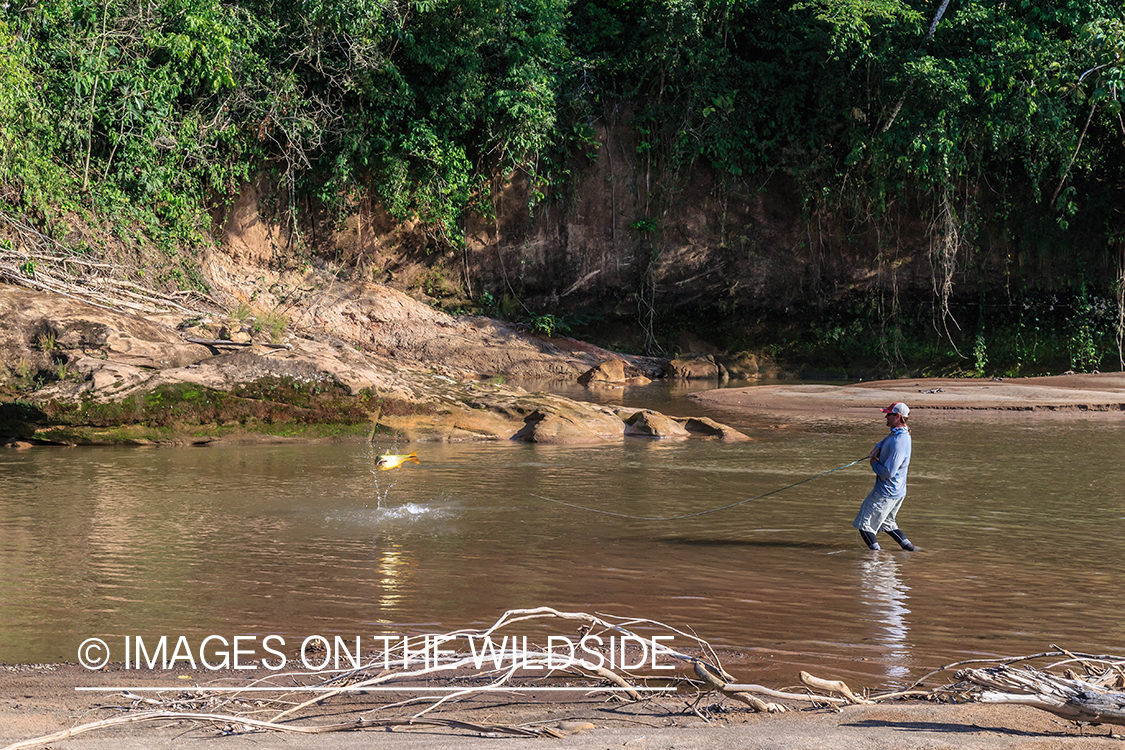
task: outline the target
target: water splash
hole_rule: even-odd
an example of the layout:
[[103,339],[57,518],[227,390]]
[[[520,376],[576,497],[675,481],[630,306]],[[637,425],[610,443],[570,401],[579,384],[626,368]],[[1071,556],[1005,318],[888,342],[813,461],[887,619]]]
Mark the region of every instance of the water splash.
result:
[[384,450],[374,450],[368,454],[367,458],[373,462],[370,472],[374,478],[374,494],[376,502],[374,513],[369,514],[367,520],[377,523],[381,521],[396,520],[413,520],[425,516],[434,517],[440,515],[440,511],[412,502],[393,506],[388,502],[391,491],[398,483],[393,471],[382,471],[374,466],[379,455],[398,452],[398,446],[394,445]]
[[393,477],[389,476],[392,472],[379,471],[376,467],[377,457],[386,453],[392,453],[398,450],[397,445],[384,450],[374,450],[368,453],[367,458],[373,463],[370,472],[374,478],[374,493],[376,500],[376,508],[380,510],[397,482]]
[[[346,527],[364,530],[380,529],[386,531],[396,528],[428,528],[425,524],[448,515],[448,511],[444,508],[428,506],[412,502],[408,502],[403,505],[388,507],[357,509],[336,512],[325,516],[325,522],[339,528]],[[415,527],[414,524],[424,524],[420,527]]]
[[374,484],[374,493],[376,501],[376,508],[381,509],[391,490],[395,484],[394,480],[386,481],[385,487],[381,485],[379,474],[378,470],[372,468],[371,472],[375,479]]
[[429,515],[432,517],[441,513],[436,509],[412,503],[407,503],[393,508],[378,509],[375,517],[386,519],[412,519],[424,515]]

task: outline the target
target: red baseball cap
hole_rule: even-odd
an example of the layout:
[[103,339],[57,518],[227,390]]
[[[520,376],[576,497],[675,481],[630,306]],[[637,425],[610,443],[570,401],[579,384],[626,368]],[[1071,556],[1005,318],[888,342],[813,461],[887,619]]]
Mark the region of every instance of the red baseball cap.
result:
[[909,416],[909,407],[904,403],[900,402],[896,402],[887,407],[882,409],[881,412],[886,414],[893,413],[898,414],[905,419]]

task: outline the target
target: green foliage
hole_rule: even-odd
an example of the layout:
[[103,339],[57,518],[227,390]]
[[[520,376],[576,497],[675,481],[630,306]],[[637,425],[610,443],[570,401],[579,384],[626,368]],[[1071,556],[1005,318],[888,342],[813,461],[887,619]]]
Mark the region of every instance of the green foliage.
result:
[[36,345],[39,350],[46,352],[50,352],[56,350],[57,344],[56,335],[54,331],[48,330],[39,335],[36,341]]
[[362,0],[322,0],[310,3],[293,0],[260,0],[248,3],[258,15],[279,19],[275,37],[277,59],[291,61],[298,101],[293,104],[316,123],[321,140],[301,145],[312,168],[305,172],[309,188],[330,205],[352,190],[369,190],[378,195],[396,217],[417,219],[436,228],[450,244],[460,243],[459,217],[493,173],[527,165],[555,139],[557,74],[567,55],[562,30],[567,4],[561,0],[524,0],[515,4],[498,0],[438,0],[391,5]]
[[551,337],[558,333],[565,333],[570,327],[558,317],[549,313],[543,314],[532,314],[529,323],[532,332],[538,334]]
[[[964,246],[985,243],[985,229],[999,227],[1017,249],[1048,235],[1056,247],[1069,247],[1077,236],[1095,246],[1125,232],[1117,194],[1125,181],[1125,124],[1120,107],[1125,77],[1125,12],[1119,0],[1070,0],[1060,3],[957,0],[936,24],[930,0],[352,0],[53,0],[15,0],[0,15],[0,209],[15,208],[50,228],[68,211],[137,227],[164,252],[165,267],[150,270],[150,277],[186,288],[201,286],[191,247],[212,228],[210,212],[263,170],[277,182],[278,214],[298,229],[303,208],[315,201],[335,208],[356,197],[376,197],[395,217],[420,221],[436,244],[460,245],[466,209],[488,216],[491,178],[523,171],[533,207],[568,194],[576,169],[599,156],[597,135],[605,122],[632,128],[637,151],[625,155],[664,195],[644,206],[633,225],[653,255],[661,251],[656,219],[671,203],[676,179],[704,163],[745,196],[776,174],[788,175],[800,190],[807,212],[852,216],[858,228],[884,217],[891,203],[920,194],[922,223],[947,210]],[[910,321],[882,321],[871,345],[899,353]],[[1025,358],[1038,356],[1025,328],[1010,341],[988,334],[988,360],[1008,346]],[[1089,342],[1100,347],[1100,322],[1089,331],[1074,323],[1075,361],[1090,366]],[[854,341],[856,318],[821,328],[825,341]],[[502,300],[484,305],[518,316],[519,303]]]
[[256,316],[252,325],[252,329],[256,332],[268,332],[272,343],[279,343],[289,323],[288,318],[283,314],[275,310]]
[[34,48],[20,33],[19,24],[0,16],[0,208],[21,203],[40,216],[49,217],[69,204],[66,188],[69,182],[66,172],[53,161],[49,145],[51,133],[49,113],[38,105],[38,78],[36,74]]
[[[673,165],[688,165],[701,157],[732,179],[766,168],[786,170],[798,179],[810,208],[851,208],[861,216],[880,213],[905,185],[919,187],[936,197],[958,194],[986,179],[992,192],[1042,204],[1041,211],[1056,212],[1062,221],[1083,207],[1082,192],[1051,194],[1079,174],[1087,179],[1122,179],[1122,143],[1107,136],[1115,129],[1123,74],[1122,7],[1103,0],[1076,0],[1061,6],[973,0],[951,4],[929,37],[934,4],[896,0],[696,2],[669,0],[576,0],[571,45],[580,57],[583,81],[593,72],[602,96],[639,99],[638,132],[643,152],[666,152]],[[1092,105],[1096,112],[1085,142],[1079,142]]]
[[985,370],[988,363],[988,353],[987,344],[983,334],[978,333],[975,339],[973,349],[973,358],[974,364],[973,371],[976,376],[981,377],[985,375]]
[[239,303],[239,305],[230,312],[230,318],[236,321],[241,322],[245,321],[253,317],[253,309],[248,305],[244,303]]
[[249,0],[231,5],[217,0],[156,0],[139,8],[125,0],[63,0],[13,9],[0,24],[0,186],[0,198],[16,193],[25,206],[67,207],[69,195],[109,217],[138,213],[171,256],[210,227],[206,207],[225,198],[268,163],[290,194],[286,213],[296,222],[296,192],[311,193],[332,206],[356,189],[376,193],[396,216],[431,224],[451,243],[460,242],[459,216],[494,172],[530,164],[555,139],[557,75],[565,60],[566,1],[437,0],[390,5],[367,0]]
[[1071,369],[1080,372],[1089,372],[1097,370],[1101,357],[1101,352],[1096,340],[1099,327],[1099,318],[1105,317],[1104,310],[1096,310],[1084,286],[1080,290],[1073,310],[1068,321],[1069,334],[1067,338]]
[[92,206],[110,212],[133,206],[152,212],[172,239],[187,240],[203,221],[199,215],[209,190],[230,190],[246,177],[248,165],[227,148],[238,132],[226,102],[236,94],[235,66],[257,34],[258,26],[244,13],[213,0],[164,0],[139,13],[123,1],[66,0],[29,7],[21,17],[22,33],[34,43],[37,78],[43,86],[34,98],[35,104],[56,117],[47,142],[55,158],[70,166]]

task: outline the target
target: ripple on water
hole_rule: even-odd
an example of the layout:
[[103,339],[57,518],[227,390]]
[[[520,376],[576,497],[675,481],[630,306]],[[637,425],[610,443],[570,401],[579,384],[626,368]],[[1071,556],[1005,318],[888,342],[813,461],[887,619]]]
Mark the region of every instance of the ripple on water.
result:
[[351,509],[329,513],[325,517],[325,521],[332,524],[343,524],[376,527],[391,522],[404,522],[408,523],[420,521],[447,518],[454,514],[447,508],[408,502],[397,506]]

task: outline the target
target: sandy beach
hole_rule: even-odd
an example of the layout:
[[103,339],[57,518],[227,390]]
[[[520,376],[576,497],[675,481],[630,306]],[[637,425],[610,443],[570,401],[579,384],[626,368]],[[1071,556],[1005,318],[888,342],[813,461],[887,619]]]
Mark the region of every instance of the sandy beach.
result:
[[1085,418],[1125,420],[1125,373],[1069,374],[1045,377],[983,380],[979,379],[926,378],[863,382],[849,385],[785,384],[711,390],[692,394],[689,398],[705,406],[730,411],[754,412],[769,415],[816,415],[838,419],[869,418],[872,410],[901,400],[910,406],[912,423],[973,419],[1006,420],[1080,419]]
[[[471,698],[434,715],[479,724],[546,726],[555,729],[558,737],[524,737],[482,732],[472,728],[422,726],[340,731],[315,735],[254,731],[222,721],[192,721],[164,718],[101,729],[35,746],[81,750],[202,747],[241,750],[252,748],[304,747],[328,750],[380,747],[402,750],[430,747],[458,749],[567,747],[582,750],[677,748],[832,750],[867,748],[898,750],[921,748],[983,748],[999,750],[1079,750],[1121,747],[1122,728],[1079,726],[1030,707],[920,702],[846,706],[841,709],[796,707],[782,714],[760,714],[734,701],[681,695],[631,703],[608,702],[604,695],[561,700],[538,694],[497,695],[487,698]],[[87,723],[125,715],[140,716],[144,708],[130,708],[136,701],[120,692],[96,693],[74,691],[79,686],[119,687],[168,684],[168,677],[112,669],[91,673],[73,664],[0,667],[0,748],[10,746]],[[384,695],[337,697],[322,706],[309,708],[291,724],[306,727],[384,716],[371,708],[390,699]],[[211,683],[222,676],[191,674],[183,687]],[[239,712],[267,720],[277,709],[249,710],[244,705]],[[231,711],[218,704],[206,710],[218,714]]]

